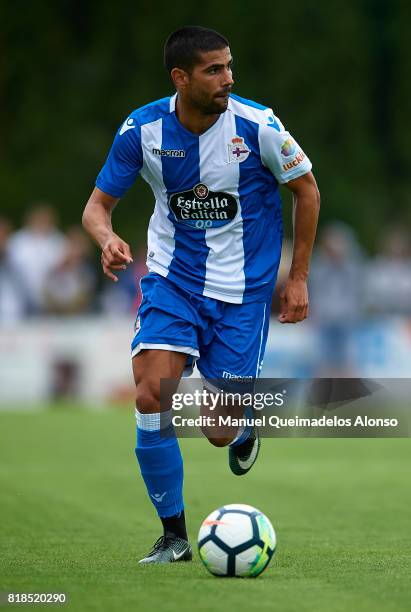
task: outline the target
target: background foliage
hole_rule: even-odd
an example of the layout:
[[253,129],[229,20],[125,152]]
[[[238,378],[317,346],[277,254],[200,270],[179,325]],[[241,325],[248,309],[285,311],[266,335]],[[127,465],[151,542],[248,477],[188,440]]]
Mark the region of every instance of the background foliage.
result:
[[[0,3],[0,160],[1,210],[19,224],[29,203],[45,198],[57,207],[63,224],[78,222],[84,205],[109,148],[115,130],[131,110],[174,91],[162,66],[162,46],[169,32],[184,24],[201,24],[220,30],[229,38],[234,58],[235,92],[271,106],[311,157],[322,195],[322,222],[339,217],[355,226],[365,244],[373,249],[382,226],[391,221],[410,222],[409,167],[411,155],[408,143],[411,60],[408,25],[411,20],[411,3],[406,0],[351,0],[278,2],[263,0],[257,3],[245,0],[209,1],[198,8],[194,3],[94,0],[69,0],[29,2],[17,1]],[[150,191],[140,179],[115,212],[115,228],[128,239],[143,239],[154,202]]]

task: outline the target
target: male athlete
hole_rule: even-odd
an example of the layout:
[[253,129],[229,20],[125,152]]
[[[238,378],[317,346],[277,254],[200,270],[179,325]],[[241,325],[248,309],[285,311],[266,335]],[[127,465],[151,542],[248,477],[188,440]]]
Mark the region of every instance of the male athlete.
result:
[[[178,379],[196,362],[203,379],[248,379],[257,377],[261,368],[268,330],[271,299],[280,259],[282,232],[282,219],[279,183],[284,184],[292,191],[294,199],[294,246],[292,263],[287,283],[281,297],[280,323],[297,323],[308,315],[307,277],[319,210],[319,195],[308,158],[269,108],[232,94],[232,60],[228,41],[215,31],[199,27],[185,27],[171,34],[165,44],[164,59],[177,93],[135,110],[122,123],[83,214],[83,225],[102,249],[102,268],[109,278],[116,282],[115,271],[124,269],[132,260],[130,248],[112,229],[111,217],[114,207],[140,174],[151,187],[155,198],[155,208],[148,227],[148,274],[141,282],[143,298],[138,314],[132,347],[133,369],[136,387],[137,444],[136,454],[149,496],[162,522],[164,533],[141,563],[163,563],[192,559],[192,553],[187,536],[182,492],[183,464],[177,439],[160,434],[160,378]],[[255,462],[260,444],[256,428],[242,428],[234,438],[209,438],[215,446],[229,445],[229,466],[236,475],[245,474]]]

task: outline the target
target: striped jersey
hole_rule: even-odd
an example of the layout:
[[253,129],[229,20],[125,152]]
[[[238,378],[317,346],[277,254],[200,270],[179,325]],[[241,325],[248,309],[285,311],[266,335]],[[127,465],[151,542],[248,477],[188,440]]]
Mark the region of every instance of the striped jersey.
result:
[[189,131],[179,122],[175,112],[176,94],[134,110],[120,127],[106,161],[96,180],[96,187],[114,197],[121,197],[131,186],[139,173],[150,186],[155,198],[155,207],[149,223],[147,262],[148,269],[169,279],[189,291],[226,302],[237,303],[265,300],[273,290],[281,254],[282,230],[282,215],[279,183],[285,183],[310,171],[311,162],[270,108],[231,94],[227,109],[207,131],[199,136]]

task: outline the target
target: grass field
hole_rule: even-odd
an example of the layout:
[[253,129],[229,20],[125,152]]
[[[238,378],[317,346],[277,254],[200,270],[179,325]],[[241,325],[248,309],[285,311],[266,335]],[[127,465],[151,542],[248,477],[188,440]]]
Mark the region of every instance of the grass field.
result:
[[270,516],[278,535],[278,550],[269,568],[258,579],[222,579],[209,576],[196,555],[193,563],[139,568],[135,562],[159,536],[159,527],[139,476],[134,453],[134,419],[132,411],[116,410],[101,413],[65,409],[38,413],[0,414],[1,446],[0,451],[1,525],[0,591],[35,592],[67,592],[71,610],[212,610],[345,611],[409,611],[410,594],[411,502],[410,469],[411,439],[294,439],[264,440],[259,461],[247,477],[237,478],[229,473],[225,449],[217,449],[200,439],[181,441],[185,462],[185,498],[191,538],[194,544],[200,522],[210,511],[223,504],[237,502],[254,505]]

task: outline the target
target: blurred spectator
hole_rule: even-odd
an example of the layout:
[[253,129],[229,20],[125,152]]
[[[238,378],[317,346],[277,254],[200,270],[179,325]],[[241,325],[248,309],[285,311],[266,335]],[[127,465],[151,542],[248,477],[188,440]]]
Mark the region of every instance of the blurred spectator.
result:
[[44,289],[47,276],[63,255],[66,241],[62,233],[57,230],[55,212],[49,205],[39,204],[32,207],[27,214],[25,226],[10,237],[8,250],[11,263],[24,284],[27,292],[30,312],[34,314],[40,314],[45,308]]
[[321,234],[319,243],[312,262],[310,277],[310,318],[316,327],[319,335],[320,350],[318,366],[322,376],[349,376],[353,375],[350,351],[351,337],[355,325],[362,313],[363,275],[363,261],[362,252],[352,229],[343,223],[335,222],[325,227]]
[[12,262],[8,249],[9,240],[11,232],[11,226],[7,219],[0,217],[0,323],[13,321],[21,319],[26,313],[28,308],[28,298],[24,288],[24,284],[19,277],[19,273],[15,268]]
[[366,285],[367,308],[371,312],[382,314],[396,314],[411,315],[411,252],[410,231],[398,226],[394,226],[387,229],[382,241],[381,253],[369,264]]
[[89,311],[91,307],[96,283],[96,274],[90,259],[90,242],[80,227],[73,226],[66,233],[66,244],[60,260],[48,273],[44,283],[44,301],[47,312],[55,314],[69,315]]
[[146,249],[142,247],[138,247],[133,256],[133,264],[129,265],[126,270],[116,272],[119,279],[117,283],[107,283],[101,295],[101,306],[104,313],[111,315],[130,313],[136,313],[141,300],[141,292],[139,286],[140,279],[147,273],[146,260]]

